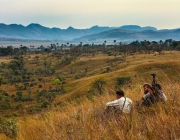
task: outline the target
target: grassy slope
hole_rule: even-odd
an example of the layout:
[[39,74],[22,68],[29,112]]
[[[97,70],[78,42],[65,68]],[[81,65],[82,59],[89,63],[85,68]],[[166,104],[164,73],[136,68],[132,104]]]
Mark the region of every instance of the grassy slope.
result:
[[[67,94],[60,96],[56,99],[56,103],[64,101],[64,104],[53,109],[48,112],[41,113],[40,115],[26,116],[18,119],[19,130],[17,139],[21,140],[58,139],[108,139],[106,140],[115,139],[130,139],[134,140],[139,139],[173,139],[180,138],[180,133],[179,114],[180,116],[179,103],[180,97],[178,92],[179,86],[180,74],[179,76],[180,64],[178,61],[180,54],[176,52],[175,54],[155,55],[140,55],[133,57],[129,56],[125,64],[120,64],[116,66],[117,70],[109,73],[101,74],[100,68],[94,70],[97,74],[97,75],[69,81],[65,87],[70,89]],[[150,82],[151,78],[150,73],[155,72],[158,76],[158,81],[163,87],[163,89],[168,98],[167,104],[160,104],[156,107],[150,108],[150,111],[138,109],[134,109],[132,121],[129,116],[123,116],[119,122],[111,116],[111,118],[102,119],[102,115],[106,102],[114,99],[114,82],[116,77],[121,76],[132,76],[132,83],[124,87],[123,88],[127,97],[130,97],[134,103],[142,97],[143,93],[141,85],[146,82]],[[103,96],[95,96],[90,99],[84,98],[79,98],[86,95],[92,81],[98,76],[103,76],[107,82]],[[108,59],[104,56],[102,56],[97,59],[98,65],[106,67],[103,63],[105,62],[104,59]],[[83,59],[80,61],[87,61],[86,64],[94,59],[93,65],[97,58],[92,58],[91,60]],[[0,135],[0,139],[8,139],[4,135]],[[75,99],[71,102],[65,102],[70,99]],[[73,66],[77,69],[78,65]],[[68,65],[66,69],[69,69]],[[78,100],[75,100],[78,96]]]

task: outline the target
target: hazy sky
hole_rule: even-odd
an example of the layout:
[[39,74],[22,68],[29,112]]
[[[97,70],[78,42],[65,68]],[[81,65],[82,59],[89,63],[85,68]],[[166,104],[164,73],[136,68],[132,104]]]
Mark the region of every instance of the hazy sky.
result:
[[171,29],[180,27],[180,0],[0,0],[0,23],[10,24],[14,23],[21,24],[25,26],[31,23],[38,23],[44,26],[49,27],[53,27],[66,28],[70,26],[77,28],[87,28],[95,25],[104,26],[114,26],[131,25],[150,26],[154,26],[160,29],[166,28]]

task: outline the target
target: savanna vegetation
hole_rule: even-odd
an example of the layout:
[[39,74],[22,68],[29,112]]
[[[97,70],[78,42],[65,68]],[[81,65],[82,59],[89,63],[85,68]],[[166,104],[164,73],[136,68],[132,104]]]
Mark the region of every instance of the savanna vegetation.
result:
[[[180,116],[179,102],[180,98],[179,89],[180,77],[179,73],[180,69],[180,62],[177,60],[180,59],[180,42],[169,39],[168,40],[156,42],[157,41],[135,41],[128,44],[118,43],[114,39],[114,45],[106,45],[106,41],[102,44],[98,45],[94,44],[84,44],[80,41],[79,45],[68,44],[52,44],[48,47],[40,46],[37,50],[32,46],[28,47],[21,45],[18,49],[11,46],[5,47],[0,47],[0,118],[0,139],[34,140],[85,139],[89,140],[94,139],[100,140],[123,139],[142,140],[176,139],[180,138],[180,123],[179,114]],[[158,83],[162,84],[163,90],[167,96],[168,100],[166,104],[158,104],[148,108],[136,107],[136,103],[140,101],[143,95],[142,86],[143,83],[150,83],[152,79],[150,73],[156,73]],[[123,89],[127,97],[131,98],[133,102],[133,111],[132,115],[125,114],[117,119],[113,113],[109,116],[104,115],[105,106],[106,102],[115,99],[115,91],[120,88]]]

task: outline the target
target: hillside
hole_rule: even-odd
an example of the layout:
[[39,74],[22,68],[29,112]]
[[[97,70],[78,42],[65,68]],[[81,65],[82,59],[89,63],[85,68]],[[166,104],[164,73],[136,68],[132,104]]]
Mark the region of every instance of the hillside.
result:
[[127,25],[119,27],[103,27],[97,26],[97,25],[90,28],[84,29],[76,29],[72,27],[71,26],[66,29],[62,29],[54,27],[54,28],[45,27],[39,24],[32,23],[27,26],[20,25],[16,24],[12,24],[8,25],[1,23],[0,26],[0,40],[8,40],[6,39],[13,40],[19,39],[34,40],[52,40],[69,41],[73,40],[75,38],[98,33],[106,31],[115,29],[119,29],[135,31],[153,30],[157,30],[156,28],[148,26],[149,27],[142,27],[135,25]]
[[123,31],[122,29],[116,29],[108,31],[103,32],[96,34],[89,35],[74,39],[74,40],[89,41],[104,40],[113,39],[117,39],[119,41],[128,41],[128,42],[136,40],[151,40],[149,41],[156,40],[165,40],[170,38],[174,40],[179,40],[180,36],[180,32],[179,29],[167,30],[146,30],[142,31],[130,30],[124,30],[126,29],[125,27]]
[[[54,140],[63,139],[65,140],[70,139],[122,139],[120,138],[133,140],[144,139],[174,139],[180,137],[179,124],[179,102],[180,97],[178,92],[180,79],[179,78],[180,62],[178,61],[180,58],[180,53],[177,51],[167,51],[160,55],[158,53],[150,54],[138,54],[126,56],[124,62],[121,55],[113,56],[109,56],[106,54],[97,54],[93,56],[82,55],[72,63],[65,63],[56,67],[59,76],[63,73],[65,80],[64,86],[66,93],[57,96],[52,105],[45,109],[40,110],[36,110],[39,103],[35,101],[27,102],[22,102],[23,106],[12,111],[10,110],[4,111],[4,117],[13,117],[17,122],[17,140],[23,140],[56,139]],[[134,110],[132,118],[128,115],[123,116],[119,121],[114,118],[113,115],[107,118],[103,118],[103,110],[104,112],[106,102],[115,99],[114,93],[115,91],[116,81],[118,77],[131,77],[131,81],[121,87],[125,92],[126,96],[132,99],[135,106],[136,101],[140,100],[143,94],[142,88],[142,84],[146,82],[150,83],[152,79],[150,73],[157,73],[157,81],[162,85],[163,89],[167,96],[168,102],[148,109],[134,108]],[[33,68],[36,69],[43,67],[44,63],[42,54],[30,54],[25,56],[26,63],[25,67],[29,69]],[[106,83],[103,89],[103,94],[99,96],[98,92],[93,93],[91,89],[92,82],[98,78],[103,76]],[[53,84],[47,80],[53,79],[57,76],[55,75],[39,76],[48,81],[43,85],[43,89],[48,90]],[[7,91],[11,96],[16,90],[13,85],[4,83],[1,87],[1,89]],[[53,65],[64,58],[58,58],[58,55],[47,55],[47,63],[52,62]],[[37,85],[32,88],[31,87],[32,97],[36,97],[36,91],[42,89],[37,86],[43,82],[39,81]],[[7,59],[6,63],[10,62],[13,59],[2,57],[1,62]],[[1,133],[0,138],[5,140],[10,139]],[[28,108],[35,109],[29,115]],[[28,94],[27,91],[22,90],[24,95]],[[18,103],[13,103],[15,108]]]

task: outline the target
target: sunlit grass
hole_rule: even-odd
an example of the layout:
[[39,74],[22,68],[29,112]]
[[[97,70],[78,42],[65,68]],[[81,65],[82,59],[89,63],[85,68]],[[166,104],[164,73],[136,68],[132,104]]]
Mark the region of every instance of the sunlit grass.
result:
[[[132,119],[128,113],[117,119],[115,116],[111,116],[105,117],[103,114],[105,107],[106,102],[114,99],[116,97],[112,94],[105,94],[101,96],[95,96],[94,101],[84,98],[81,103],[66,103],[66,105],[60,109],[57,109],[53,111],[43,113],[40,115],[36,115],[32,117],[25,118],[18,122],[19,129],[17,139],[22,140],[49,140],[56,139],[54,140],[65,139],[63,140],[72,139],[85,139],[89,140],[96,139],[98,140],[103,139],[133,139],[131,140],[148,139],[156,140],[163,139],[176,139],[180,137],[180,125],[179,121],[180,109],[179,110],[180,102],[179,104],[180,97],[176,90],[180,88],[178,84],[170,84],[168,85],[164,85],[164,91],[169,99],[166,104],[160,103],[149,108],[136,108],[134,103],[134,108],[133,112]],[[133,89],[125,89],[126,95],[134,101],[142,96],[142,92],[141,89],[135,88]],[[171,86],[171,93],[169,90]]]
[[[142,55],[137,56],[138,61],[131,61],[127,67],[121,69],[121,68],[111,73],[99,74],[93,76],[71,81],[67,83],[68,91],[67,93],[58,97],[55,102],[59,105],[39,114],[23,116],[18,118],[18,123],[17,140],[94,140],[110,140],[114,139],[135,140],[159,140],[180,139],[180,108],[179,110],[180,102],[179,103],[180,97],[179,91],[180,87],[179,83],[180,77],[179,73],[180,63],[176,60],[174,60],[174,56],[165,55],[152,60],[151,56],[142,60]],[[129,97],[133,102],[133,111],[132,116],[125,114],[117,118],[113,115],[108,116],[104,116],[105,105],[107,102],[115,99],[115,81],[118,76],[131,76],[131,82],[121,88],[125,91],[125,96]],[[142,86],[144,82],[151,82],[152,78],[149,74],[153,72],[157,74],[158,81],[162,86],[164,91],[167,96],[168,100],[165,104],[160,103],[149,108],[136,108],[136,102],[140,101],[143,95]],[[88,96],[88,91],[93,80],[101,75],[106,79],[106,84],[102,95],[94,95]],[[5,140],[10,140],[4,134],[0,134],[0,139]],[[133,58],[127,58],[129,62]],[[7,85],[3,85],[4,89]]]

